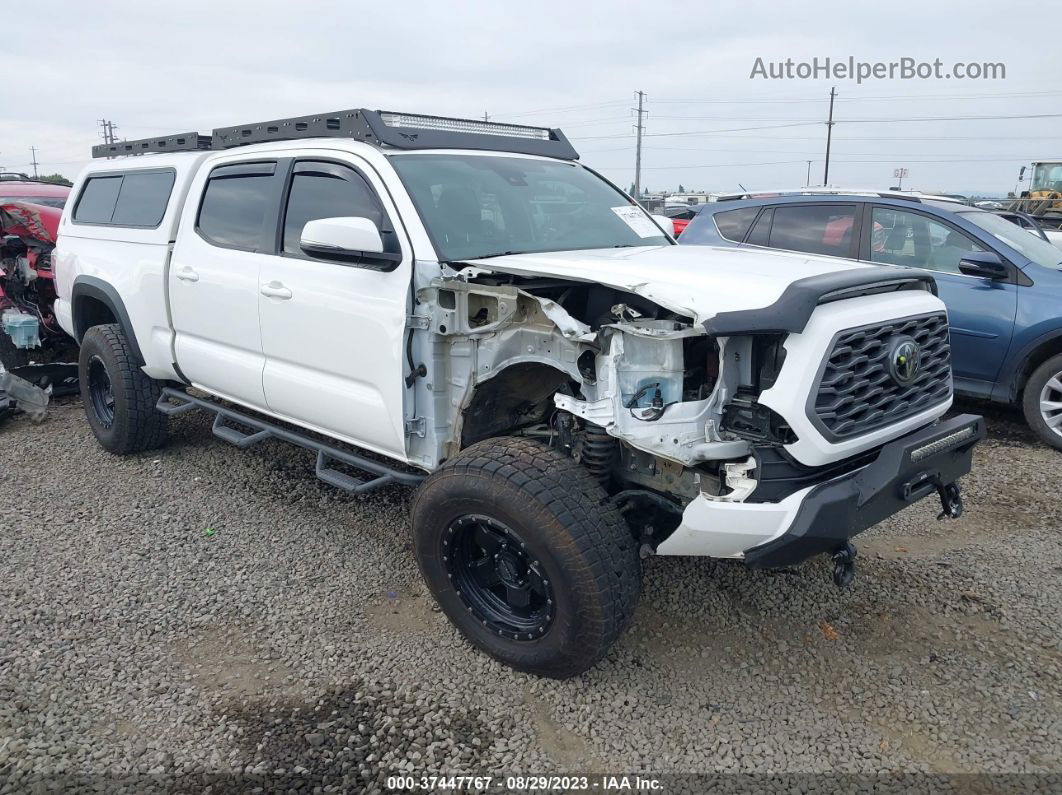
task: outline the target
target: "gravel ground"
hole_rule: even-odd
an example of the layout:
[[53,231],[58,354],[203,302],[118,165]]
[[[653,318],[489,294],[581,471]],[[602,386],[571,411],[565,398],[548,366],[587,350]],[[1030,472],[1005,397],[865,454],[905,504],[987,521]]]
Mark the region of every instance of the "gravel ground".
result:
[[[158,453],[118,460],[96,447],[77,400],[59,401],[41,426],[19,417],[0,425],[0,477],[5,485],[0,535],[0,794],[57,786],[133,791],[316,787],[381,792],[387,773],[634,773],[853,774],[999,774],[1062,773],[1062,521],[1059,514],[1062,456],[1037,443],[1012,414],[996,411],[965,487],[967,515],[941,524],[928,500],[861,537],[857,580],[849,590],[835,589],[825,560],[784,572],[751,572],[732,562],[659,558],[647,560],[643,599],[632,628],[602,664],[581,678],[558,683],[515,673],[472,650],[433,607],[412,560],[406,520],[409,491],[395,487],[355,500],[315,481],[310,453],[270,442],[243,453],[211,436],[209,418],[197,413],[175,419],[172,444]],[[1062,779],[1012,776],[988,783],[1047,789]],[[788,780],[831,792],[823,777]],[[983,779],[947,779],[960,788]]]

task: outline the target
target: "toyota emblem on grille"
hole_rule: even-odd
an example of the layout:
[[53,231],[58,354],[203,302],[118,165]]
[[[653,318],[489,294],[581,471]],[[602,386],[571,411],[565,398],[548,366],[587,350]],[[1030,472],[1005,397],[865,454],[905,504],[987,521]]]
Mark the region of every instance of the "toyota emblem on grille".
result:
[[893,343],[892,350],[889,361],[890,374],[897,383],[903,385],[909,385],[915,380],[920,368],[920,348],[917,342],[909,337],[901,337]]

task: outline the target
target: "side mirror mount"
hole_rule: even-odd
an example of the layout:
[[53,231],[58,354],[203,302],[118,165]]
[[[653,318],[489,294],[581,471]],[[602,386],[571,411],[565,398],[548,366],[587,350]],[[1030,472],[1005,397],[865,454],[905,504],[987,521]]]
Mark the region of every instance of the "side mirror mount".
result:
[[377,265],[382,264],[392,265],[400,261],[402,255],[385,252],[381,232],[370,219],[362,217],[333,217],[311,220],[304,225],[300,238],[300,247],[307,254],[313,257],[355,264]]
[[1010,274],[1008,267],[996,253],[987,251],[983,252],[967,252],[959,262],[959,271],[965,275],[985,278],[995,281],[1006,280]]
[[675,237],[675,233],[673,220],[665,215],[653,214],[652,217],[656,223],[662,227],[664,231],[672,237]]

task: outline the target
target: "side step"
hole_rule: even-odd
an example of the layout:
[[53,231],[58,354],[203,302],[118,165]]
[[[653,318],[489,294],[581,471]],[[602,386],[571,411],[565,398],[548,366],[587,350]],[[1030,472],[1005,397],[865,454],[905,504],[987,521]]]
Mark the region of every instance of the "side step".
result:
[[[360,494],[391,483],[414,486],[424,480],[425,475],[396,469],[384,463],[328,445],[305,434],[279,427],[247,414],[221,406],[209,400],[193,397],[177,389],[165,387],[155,408],[170,417],[201,408],[214,413],[215,419],[212,428],[214,435],[242,449],[272,438],[287,442],[317,453],[315,474],[323,482],[352,494]],[[332,462],[340,462],[376,477],[359,479],[331,467]],[[249,433],[226,424],[226,420],[253,430]]]

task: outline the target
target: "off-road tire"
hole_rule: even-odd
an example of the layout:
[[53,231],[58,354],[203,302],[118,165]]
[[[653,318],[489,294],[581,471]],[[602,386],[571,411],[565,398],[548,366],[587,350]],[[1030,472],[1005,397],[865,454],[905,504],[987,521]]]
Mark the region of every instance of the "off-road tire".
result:
[[[79,358],[79,382],[81,396],[90,427],[102,447],[111,453],[122,455],[146,451],[164,445],[167,433],[167,418],[155,408],[161,394],[162,384],[143,373],[123,331],[117,323],[91,327],[86,333],[81,343]],[[93,384],[89,370],[100,366],[108,377],[113,401],[113,415],[108,422],[93,400]]]
[[[13,341],[7,333],[0,329],[0,364],[4,369],[9,371],[13,369],[23,367],[29,364],[31,360],[31,353],[30,349],[21,349],[16,347]],[[38,353],[40,349],[36,349]]]
[[[603,487],[578,462],[544,445],[525,438],[505,437],[485,440],[467,448],[424,481],[416,493],[411,513],[413,538],[417,561],[428,587],[444,613],[473,644],[496,659],[520,671],[556,678],[576,676],[599,662],[631,621],[641,590],[641,569],[636,542],[619,512],[609,504]],[[447,546],[452,527],[469,515],[485,516],[512,529],[549,582],[554,612],[547,630],[532,639],[504,637],[486,627],[454,587]]]
[[1042,441],[1055,449],[1062,450],[1062,433],[1048,425],[1041,411],[1040,402],[1042,392],[1049,381],[1062,373],[1062,354],[1058,354],[1043,362],[1032,374],[1026,383],[1024,391],[1022,407],[1027,423]]

